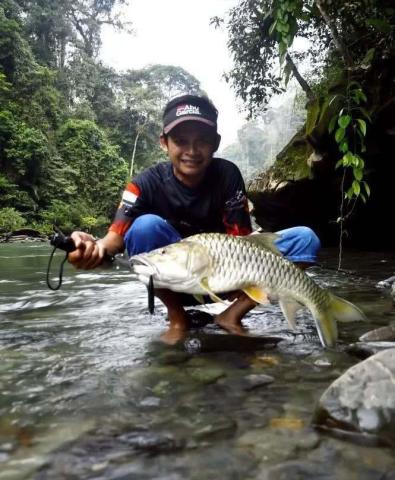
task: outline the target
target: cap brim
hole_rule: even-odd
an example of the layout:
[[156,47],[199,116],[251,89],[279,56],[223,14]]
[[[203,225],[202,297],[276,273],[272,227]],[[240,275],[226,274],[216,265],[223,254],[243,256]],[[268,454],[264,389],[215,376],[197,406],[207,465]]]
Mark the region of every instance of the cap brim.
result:
[[204,118],[197,116],[190,115],[186,115],[176,119],[164,127],[163,131],[166,135],[167,134],[176,126],[181,123],[187,121],[195,121],[203,123],[212,127],[213,127],[215,130],[217,126],[216,123]]

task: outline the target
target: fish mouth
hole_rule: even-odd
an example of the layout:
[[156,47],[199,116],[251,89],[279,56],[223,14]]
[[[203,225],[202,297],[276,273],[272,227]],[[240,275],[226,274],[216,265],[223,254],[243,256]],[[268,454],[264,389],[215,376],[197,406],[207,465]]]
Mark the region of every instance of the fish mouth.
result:
[[129,261],[130,266],[133,272],[139,275],[145,276],[149,277],[156,274],[159,274],[159,272],[155,265],[154,265],[145,258],[137,255],[130,258]]

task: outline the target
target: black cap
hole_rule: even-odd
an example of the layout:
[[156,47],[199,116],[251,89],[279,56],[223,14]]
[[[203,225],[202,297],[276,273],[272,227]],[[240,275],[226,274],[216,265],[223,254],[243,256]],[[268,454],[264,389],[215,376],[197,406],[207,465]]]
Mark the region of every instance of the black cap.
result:
[[198,121],[210,126],[216,133],[217,127],[217,123],[218,111],[210,100],[206,97],[188,94],[172,99],[166,106],[163,115],[163,133],[167,134],[177,125],[185,121]]

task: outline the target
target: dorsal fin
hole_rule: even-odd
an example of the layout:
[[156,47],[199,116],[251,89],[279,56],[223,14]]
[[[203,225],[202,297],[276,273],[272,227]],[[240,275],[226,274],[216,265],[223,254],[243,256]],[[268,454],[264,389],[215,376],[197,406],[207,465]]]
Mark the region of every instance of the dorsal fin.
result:
[[278,234],[267,232],[262,233],[252,234],[247,236],[241,237],[243,240],[254,244],[262,247],[268,250],[277,255],[282,256],[282,253],[278,249],[274,243],[274,242],[280,238]]

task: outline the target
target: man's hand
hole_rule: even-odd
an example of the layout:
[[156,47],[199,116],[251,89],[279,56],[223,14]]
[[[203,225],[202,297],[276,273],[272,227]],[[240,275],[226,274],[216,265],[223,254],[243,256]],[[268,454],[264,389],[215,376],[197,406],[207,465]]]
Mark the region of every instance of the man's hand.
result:
[[106,249],[100,240],[96,241],[93,236],[84,232],[75,231],[70,235],[75,244],[76,250],[68,254],[68,260],[75,268],[82,269],[93,269],[102,263],[106,254]]

